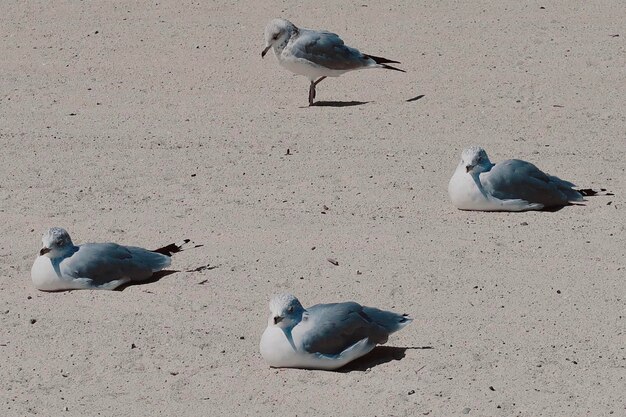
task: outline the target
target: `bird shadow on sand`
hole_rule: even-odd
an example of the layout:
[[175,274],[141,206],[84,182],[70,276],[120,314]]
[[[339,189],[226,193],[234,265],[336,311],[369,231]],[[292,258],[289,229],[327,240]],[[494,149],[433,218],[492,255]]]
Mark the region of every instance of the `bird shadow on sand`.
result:
[[371,352],[364,356],[353,361],[338,369],[337,372],[342,373],[346,373],[356,371],[364,372],[373,367],[379,365],[393,361],[397,361],[404,358],[407,350],[419,350],[432,349],[432,346],[409,347],[376,346]]
[[584,207],[587,205],[583,203],[571,203],[564,205],[560,206],[546,207],[538,211],[553,213],[559,212],[560,211],[566,207]]
[[357,106],[367,104],[370,102],[356,101],[318,101],[309,106],[304,107],[302,108],[313,107],[348,107]]
[[[578,206],[579,204],[570,204],[562,206],[557,206],[544,208],[538,211],[548,212],[553,213],[558,212],[567,206]],[[584,206],[584,204],[580,204],[581,206]]]
[[166,276],[177,273],[182,271],[176,270],[162,270],[155,273],[149,278],[145,280],[127,283],[120,286],[114,289],[114,291],[122,291],[127,288],[132,286],[148,284],[157,282]]

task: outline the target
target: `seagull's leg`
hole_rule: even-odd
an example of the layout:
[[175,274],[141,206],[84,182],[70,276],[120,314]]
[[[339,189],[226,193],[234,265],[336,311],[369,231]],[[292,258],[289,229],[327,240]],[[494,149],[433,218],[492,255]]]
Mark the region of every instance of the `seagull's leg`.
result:
[[309,106],[312,106],[314,102],[315,94],[315,85],[314,81],[311,81],[310,85],[309,94]]
[[311,81],[311,83],[309,93],[309,106],[313,106],[313,101],[316,95],[316,85],[324,79],[326,78],[326,76],[322,76],[318,80],[314,81]]

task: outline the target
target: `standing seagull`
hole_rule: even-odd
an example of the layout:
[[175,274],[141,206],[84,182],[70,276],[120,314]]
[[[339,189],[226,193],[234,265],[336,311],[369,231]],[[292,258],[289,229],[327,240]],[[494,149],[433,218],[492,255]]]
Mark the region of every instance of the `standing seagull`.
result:
[[514,211],[541,210],[545,208],[566,206],[572,202],[583,202],[583,193],[574,189],[575,185],[569,182],[543,172],[534,165],[528,162],[516,159],[507,160],[494,164],[490,161],[484,149],[479,147],[471,147],[462,151],[461,160],[449,183],[448,192],[454,206],[462,210],[495,211]]
[[265,48],[262,52],[262,58],[272,46],[280,65],[294,73],[310,78],[309,105],[313,105],[316,94],[316,85],[327,77],[337,77],[349,71],[368,68],[382,68],[404,72],[404,70],[385,64],[400,62],[374,56],[363,54],[356,49],[345,45],[339,36],[330,32],[299,28],[287,20],[283,19],[274,19],[265,27]]
[[385,344],[390,334],[403,328],[412,321],[411,317],[369,307],[365,307],[353,302],[315,305],[305,310],[298,299],[290,294],[281,294],[273,297],[270,303],[271,314],[268,321],[268,325],[261,338],[260,347],[261,355],[271,367],[283,367],[334,370],[368,353],[378,344]]
[[161,270],[171,264],[171,254],[181,251],[181,246],[190,240],[186,240],[180,245],[172,244],[153,251],[138,247],[130,246],[123,246],[113,243],[91,243],[75,246],[66,230],[58,227],[54,227],[47,230],[43,235],[42,240],[43,246],[31,269],[31,276],[34,286],[38,289],[44,291],[55,291],[81,289],[95,289],[112,290],[121,285],[131,282],[136,282],[148,279],[156,272]]

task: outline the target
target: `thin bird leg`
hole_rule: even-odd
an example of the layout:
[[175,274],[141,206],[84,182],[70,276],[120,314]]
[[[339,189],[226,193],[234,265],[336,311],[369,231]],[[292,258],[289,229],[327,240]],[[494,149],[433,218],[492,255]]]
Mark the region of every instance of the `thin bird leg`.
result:
[[312,80],[310,84],[309,95],[309,106],[312,106],[314,102],[315,94],[315,84]]
[[309,106],[311,106],[315,103],[313,101],[316,95],[316,85],[324,79],[327,77],[323,76],[318,79],[319,80],[313,81],[311,81],[311,83],[309,93]]

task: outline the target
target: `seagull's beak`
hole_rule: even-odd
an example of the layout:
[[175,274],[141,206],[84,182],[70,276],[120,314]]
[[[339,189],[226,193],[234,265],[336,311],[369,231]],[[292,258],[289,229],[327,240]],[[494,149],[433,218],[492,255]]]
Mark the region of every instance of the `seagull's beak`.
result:
[[279,316],[275,316],[273,319],[275,325],[279,323],[283,320],[283,317]]
[[262,58],[263,58],[271,47],[273,45],[268,45],[262,52],[261,54]]
[[51,251],[51,249],[46,247],[44,247],[40,250],[39,255],[42,256]]
[[474,167],[474,165],[466,165],[466,173],[469,173]]

